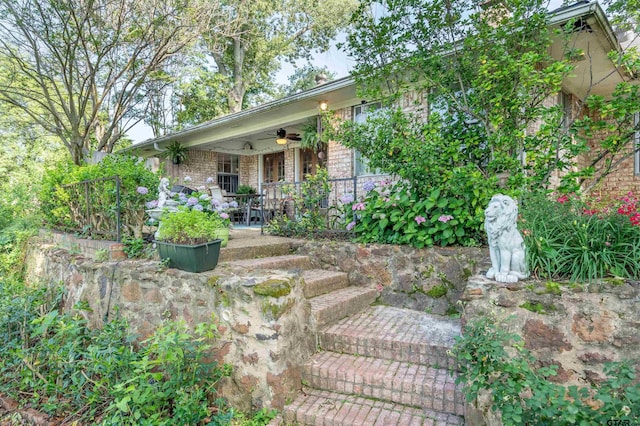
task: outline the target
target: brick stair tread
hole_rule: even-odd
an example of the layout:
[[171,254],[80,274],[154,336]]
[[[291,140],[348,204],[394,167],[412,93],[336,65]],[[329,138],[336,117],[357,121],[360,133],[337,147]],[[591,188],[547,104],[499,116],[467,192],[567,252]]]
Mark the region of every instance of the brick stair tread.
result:
[[305,298],[310,298],[346,287],[349,285],[348,280],[348,274],[343,272],[313,269],[303,271],[302,276],[305,282],[304,292]]
[[457,364],[455,358],[446,353],[455,344],[455,337],[460,335],[460,320],[432,315],[413,310],[383,306],[370,306],[359,313],[327,326],[319,331],[319,344],[324,349],[330,351],[438,366],[454,370]]
[[358,312],[370,305],[377,298],[377,290],[366,287],[347,287],[342,289],[337,290],[309,299],[312,314],[316,322],[316,326],[320,327]]
[[291,250],[291,244],[288,242],[283,242],[279,243],[274,243],[267,245],[232,247],[230,245],[220,250],[220,255],[219,262],[229,262],[267,257],[274,257],[280,255],[288,255]]
[[303,269],[307,269],[310,265],[310,261],[308,256],[292,255],[281,255],[279,256],[274,256],[259,258],[237,260],[226,262],[225,265],[232,267],[238,267],[246,269],[278,269],[282,270]]
[[303,365],[302,377],[308,387],[348,394],[354,394],[400,404],[418,407],[464,416],[464,398],[461,386],[455,384],[457,372],[420,364],[330,352],[320,352]]
[[387,402],[333,392],[314,389],[304,389],[303,393],[287,407],[285,407],[284,418],[279,424],[288,425],[295,424],[299,425],[370,426],[443,426],[464,425],[464,419],[456,415]]

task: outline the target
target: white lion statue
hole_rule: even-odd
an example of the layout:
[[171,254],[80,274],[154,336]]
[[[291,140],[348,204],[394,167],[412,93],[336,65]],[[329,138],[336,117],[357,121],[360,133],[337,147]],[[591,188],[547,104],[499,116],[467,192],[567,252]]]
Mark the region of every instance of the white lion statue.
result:
[[486,274],[487,278],[504,283],[514,283],[529,276],[526,265],[524,241],[517,228],[516,222],[518,214],[518,208],[516,203],[511,197],[496,193],[492,198],[488,206],[485,210],[485,225],[490,249],[491,267]]

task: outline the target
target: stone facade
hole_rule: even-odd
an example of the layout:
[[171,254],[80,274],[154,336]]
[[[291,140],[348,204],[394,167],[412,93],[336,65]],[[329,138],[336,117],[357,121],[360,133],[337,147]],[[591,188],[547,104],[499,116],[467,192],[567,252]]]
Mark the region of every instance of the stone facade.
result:
[[191,326],[204,322],[216,322],[220,335],[215,356],[220,361],[233,365],[233,375],[222,383],[221,391],[234,407],[246,412],[263,407],[283,408],[284,404],[295,397],[300,387],[300,367],[315,351],[315,339],[311,324],[309,303],[304,297],[300,276],[284,272],[252,272],[248,275],[242,271],[219,267],[206,273],[195,274],[161,267],[157,261],[96,262],[92,259],[52,246],[37,246],[31,248],[27,260],[28,282],[44,282],[50,285],[62,284],[67,291],[64,306],[69,312],[79,300],[88,302],[90,309],[77,312],[87,318],[90,327],[100,327],[117,313],[128,320],[132,332],[144,340],[164,319],[181,319]]

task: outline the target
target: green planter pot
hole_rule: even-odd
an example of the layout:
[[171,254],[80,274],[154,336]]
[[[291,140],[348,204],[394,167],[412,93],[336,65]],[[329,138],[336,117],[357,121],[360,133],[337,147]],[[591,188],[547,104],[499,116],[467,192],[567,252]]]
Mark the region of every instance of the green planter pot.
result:
[[175,244],[159,241],[155,241],[158,252],[162,260],[169,258],[170,260],[169,266],[175,268],[190,272],[195,272],[195,273],[207,271],[215,268],[218,262],[222,239],[217,239],[210,242],[198,245],[183,245]]
[[228,243],[229,239],[229,228],[219,228],[218,230],[217,228],[217,233],[216,238],[220,239],[222,240],[221,247],[226,247]]

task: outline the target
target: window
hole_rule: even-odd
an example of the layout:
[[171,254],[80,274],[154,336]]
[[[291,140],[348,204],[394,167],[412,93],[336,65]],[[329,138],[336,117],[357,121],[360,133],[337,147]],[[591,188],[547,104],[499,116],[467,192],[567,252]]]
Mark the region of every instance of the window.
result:
[[271,183],[280,181],[285,179],[285,169],[284,152],[279,152],[271,154],[265,154],[263,157],[263,174],[264,172],[263,181],[266,183]]
[[634,151],[634,171],[635,175],[640,175],[640,131],[638,131],[638,126],[640,122],[640,113],[636,113],[634,116],[634,127],[636,130],[634,133],[633,143]]
[[306,175],[315,175],[317,170],[318,164],[318,156],[313,150],[309,149],[300,149],[300,173],[299,180],[301,181],[306,180]]
[[229,193],[235,193],[237,189],[239,177],[238,178],[239,160],[239,155],[224,154],[218,153],[218,164],[217,183],[221,189]]
[[[354,172],[356,176],[376,174],[380,174],[379,170],[370,168],[368,162],[367,158],[362,155],[358,150],[354,150]],[[381,108],[381,104],[378,102],[373,103],[366,103],[359,105],[353,106],[353,120],[357,123],[364,123],[368,114]]]

